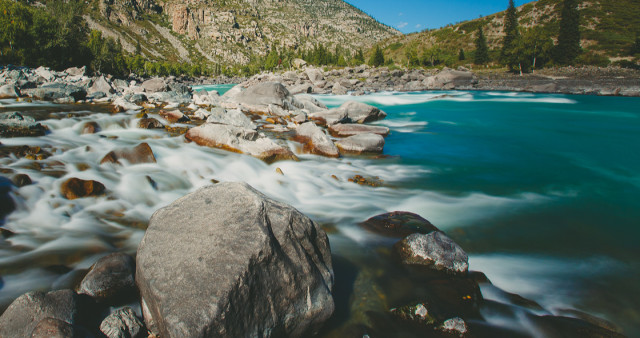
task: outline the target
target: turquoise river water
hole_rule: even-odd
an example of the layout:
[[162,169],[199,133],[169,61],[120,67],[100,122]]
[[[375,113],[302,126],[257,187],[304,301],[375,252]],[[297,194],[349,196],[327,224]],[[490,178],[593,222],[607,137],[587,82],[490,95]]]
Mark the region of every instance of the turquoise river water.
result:
[[[30,175],[35,184],[11,191],[17,209],[5,219],[3,227],[16,234],[0,243],[0,305],[5,306],[22,292],[67,287],[79,270],[86,269],[99,257],[118,249],[133,254],[144,233],[142,225],[155,210],[215,179],[221,181],[245,181],[266,194],[291,204],[329,229],[332,251],[338,262],[342,257],[352,262],[371,261],[380,246],[393,244],[358,227],[357,223],[380,213],[398,210],[418,213],[447,233],[470,254],[470,269],[484,272],[497,287],[535,301],[555,315],[572,308],[606,319],[621,327],[628,336],[640,336],[640,116],[640,98],[551,95],[521,93],[452,91],[448,92],[385,93],[362,96],[315,96],[332,108],[352,99],[374,105],[388,113],[387,119],[374,123],[391,128],[382,158],[354,157],[331,159],[301,154],[301,162],[280,162],[270,165],[250,157],[184,143],[183,136],[168,137],[163,131],[137,129],[135,114],[112,115],[103,110],[70,110],[64,119],[48,117],[40,121],[52,131],[44,137],[0,139],[3,145],[37,145],[53,154],[47,161],[61,168],[56,175],[34,168],[29,159],[0,158],[0,167]],[[158,163],[126,166],[98,165],[101,158],[114,147],[133,146],[145,140],[152,147]],[[58,193],[61,182],[70,177],[102,181],[109,192],[107,197],[66,201]],[[45,103],[21,103],[0,99],[0,111],[33,111],[66,108]],[[381,187],[361,186],[347,181],[356,174],[381,179]],[[79,135],[84,124],[96,120],[102,130],[96,135]],[[152,188],[144,177],[150,176],[156,184]],[[281,168],[285,176],[278,175],[274,168]],[[227,90],[230,86],[206,87]]]

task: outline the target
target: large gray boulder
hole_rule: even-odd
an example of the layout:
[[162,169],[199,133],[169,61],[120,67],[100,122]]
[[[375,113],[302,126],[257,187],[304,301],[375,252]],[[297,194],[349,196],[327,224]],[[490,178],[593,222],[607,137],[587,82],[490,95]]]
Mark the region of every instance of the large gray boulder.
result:
[[17,298],[5,311],[0,318],[0,337],[31,337],[32,332],[41,321],[48,318],[65,322],[71,325],[75,324],[78,317],[77,294],[71,290],[60,290],[47,293],[41,292],[29,292]]
[[266,113],[270,112],[269,106],[274,105],[286,110],[293,110],[297,108],[302,108],[302,105],[298,102],[294,98],[283,84],[278,82],[264,82],[252,86],[232,97],[230,101],[239,105],[239,108],[246,111],[253,112]]
[[311,82],[315,84],[319,83],[325,80],[324,75],[322,71],[316,68],[306,68],[305,73]]
[[365,134],[360,134],[341,139],[335,142],[336,145],[339,150],[344,153],[358,154],[375,153],[382,153],[385,143],[384,137],[378,134],[364,133]]
[[149,93],[153,93],[162,92],[166,91],[168,87],[165,81],[161,78],[153,78],[143,82],[141,85],[142,88],[144,88],[145,92]]
[[445,68],[434,76],[429,77],[423,80],[423,84],[426,89],[452,89],[463,86],[470,86],[473,84],[477,83],[477,79],[475,78],[473,73],[469,71],[461,71]]
[[338,108],[336,110],[340,112],[344,112],[351,121],[355,123],[361,123],[371,122],[383,119],[388,115],[378,108],[364,103],[353,101],[348,101],[342,105]]
[[86,91],[90,94],[96,93],[97,92],[101,92],[107,94],[111,94],[115,92],[115,91],[112,86],[107,80],[104,76],[100,76],[94,80],[92,86]]
[[295,95],[295,99],[302,104],[302,109],[306,109],[309,113],[313,113],[328,110],[327,106],[322,103],[310,95],[305,94]]
[[468,271],[468,256],[460,246],[442,232],[436,231],[427,234],[412,234],[394,245],[394,249],[396,253],[401,259],[403,264],[412,265],[425,266],[427,269],[451,275],[465,275]]
[[330,250],[327,235],[319,226],[291,206],[270,199],[244,183],[223,183],[198,190],[157,211],[152,217],[145,235],[138,248],[136,281],[146,308],[145,319],[147,323],[151,321],[160,337],[268,337],[285,336],[298,337],[316,330],[331,316],[334,306],[331,290],[333,286],[333,274]]
[[207,119],[207,123],[216,123],[229,125],[253,130],[258,129],[254,122],[243,113],[239,110],[235,109],[226,110],[223,108],[214,108],[211,112]]
[[198,127],[192,128],[185,134],[185,138],[198,144],[198,145],[221,149],[234,152],[248,154],[269,163],[281,160],[298,160],[288,147],[284,147],[254,130],[235,126],[211,123],[206,123]]
[[297,127],[296,132],[296,136],[297,140],[303,143],[305,147],[305,151],[318,155],[330,157],[339,157],[340,154],[338,149],[326,133],[313,122],[306,122]]
[[72,98],[73,100],[77,101],[85,99],[87,95],[87,91],[82,87],[74,85],[56,82],[42,85],[42,86],[32,90],[29,90],[29,93],[34,97],[38,99],[47,100],[52,100]]

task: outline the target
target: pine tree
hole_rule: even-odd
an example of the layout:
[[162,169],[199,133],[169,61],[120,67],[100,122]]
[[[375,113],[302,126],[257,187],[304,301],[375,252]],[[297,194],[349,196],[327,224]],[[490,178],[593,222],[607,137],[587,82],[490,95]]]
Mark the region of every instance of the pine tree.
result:
[[464,61],[466,58],[465,54],[463,49],[460,49],[458,57],[459,62],[460,61]]
[[636,34],[635,42],[632,46],[630,53],[630,55],[640,54],[640,37],[637,35]]
[[374,53],[371,57],[369,61],[370,66],[379,67],[383,65],[384,65],[385,60],[384,59],[384,55],[380,47],[378,46],[377,45]]
[[504,36],[501,57],[502,62],[508,65],[510,70],[512,70],[517,67],[509,60],[514,58],[513,51],[516,41],[519,37],[518,26],[518,22],[517,11],[513,0],[509,0],[509,5],[505,15],[504,28],[505,38]]
[[476,49],[474,63],[480,65],[484,64],[489,61],[488,49],[487,44],[486,38],[484,35],[482,26],[479,26],[475,43]]
[[556,62],[563,65],[567,65],[572,64],[581,52],[579,22],[579,12],[577,6],[577,0],[564,0],[560,20],[560,27],[556,52]]

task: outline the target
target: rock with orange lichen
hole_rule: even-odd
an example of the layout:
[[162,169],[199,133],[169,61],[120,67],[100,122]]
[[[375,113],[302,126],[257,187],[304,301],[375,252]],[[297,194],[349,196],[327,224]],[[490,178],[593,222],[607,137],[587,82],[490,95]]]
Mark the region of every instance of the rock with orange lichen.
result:
[[312,122],[308,122],[299,126],[296,130],[296,139],[304,144],[305,151],[313,154],[330,157],[339,157],[340,154],[338,149],[328,135],[324,133],[324,131]]

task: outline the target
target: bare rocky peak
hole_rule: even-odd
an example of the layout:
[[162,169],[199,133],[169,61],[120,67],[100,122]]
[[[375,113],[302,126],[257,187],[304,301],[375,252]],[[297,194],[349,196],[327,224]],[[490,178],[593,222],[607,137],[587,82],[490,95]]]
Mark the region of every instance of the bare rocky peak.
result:
[[[348,50],[367,49],[377,42],[401,33],[380,23],[354,7],[341,0],[191,0],[187,1],[167,0],[98,0],[98,10],[92,12],[92,19],[102,24],[102,29],[116,35],[124,42],[134,45],[140,42],[142,53],[152,58],[173,60],[178,59],[206,59],[215,62],[247,64],[252,55],[266,55],[273,48],[290,48],[297,47],[310,48],[319,42],[330,48],[337,46]],[[188,58],[183,57],[186,49],[190,54]]]

